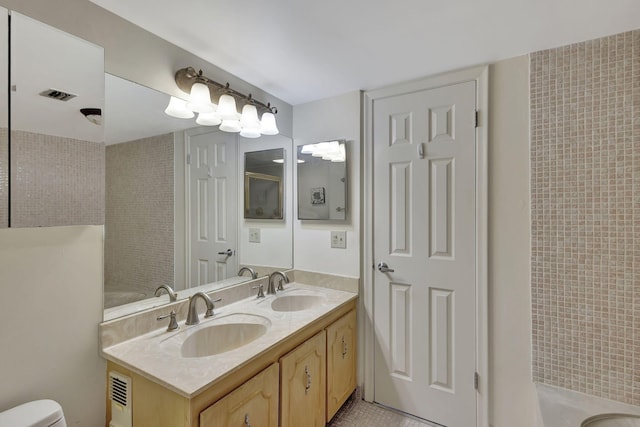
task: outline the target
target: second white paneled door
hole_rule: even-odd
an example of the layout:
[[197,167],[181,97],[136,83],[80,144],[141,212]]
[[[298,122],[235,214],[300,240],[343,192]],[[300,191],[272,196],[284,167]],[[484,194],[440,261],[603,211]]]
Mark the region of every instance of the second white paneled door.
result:
[[236,254],[237,242],[236,230],[237,216],[237,184],[236,175],[237,153],[237,135],[218,131],[195,129],[186,133],[188,187],[187,194],[189,199],[188,210],[190,241],[188,259],[188,267],[190,271],[189,283],[191,287],[222,280],[235,275],[237,270]]
[[476,135],[475,131],[476,81],[471,81],[444,87],[377,99],[373,103],[373,252],[376,268],[373,279],[375,353],[374,358],[374,400],[379,403],[448,427],[470,427],[476,425],[476,391],[474,385],[476,358]]

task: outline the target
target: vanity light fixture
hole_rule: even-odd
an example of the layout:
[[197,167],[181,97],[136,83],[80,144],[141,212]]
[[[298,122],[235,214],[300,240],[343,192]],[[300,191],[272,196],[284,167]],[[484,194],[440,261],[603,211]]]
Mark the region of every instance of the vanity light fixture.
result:
[[[227,132],[239,132],[241,136],[248,138],[256,138],[262,135],[277,135],[279,131],[276,124],[275,115],[278,109],[269,103],[263,103],[252,98],[251,94],[245,95],[230,88],[228,82],[224,85],[210,79],[202,74],[202,70],[196,72],[192,66],[177,71],[175,77],[176,84],[186,95],[187,100],[182,99],[172,96],[165,111],[167,115],[178,118],[192,118],[197,113],[196,123],[206,126],[219,126],[220,130]],[[238,113],[237,104],[242,105],[242,114]],[[263,113],[260,120],[258,112]]]

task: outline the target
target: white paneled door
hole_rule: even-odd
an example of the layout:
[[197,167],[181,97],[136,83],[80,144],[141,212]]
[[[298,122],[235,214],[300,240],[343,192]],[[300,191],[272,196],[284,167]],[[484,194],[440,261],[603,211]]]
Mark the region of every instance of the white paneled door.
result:
[[373,228],[373,246],[376,271],[373,276],[375,353],[374,358],[374,400],[379,403],[448,427],[471,427],[476,425],[476,391],[474,385],[476,358],[476,246],[475,241],[476,201],[476,138],[475,129],[476,81],[379,99],[373,103]]
[[188,131],[186,137],[188,165],[188,210],[190,240],[188,262],[190,273],[189,283],[191,287],[225,279],[236,274],[237,268],[236,256],[237,188],[236,178],[237,160],[236,146],[238,137],[234,134],[217,131],[203,131],[199,129],[192,132]]

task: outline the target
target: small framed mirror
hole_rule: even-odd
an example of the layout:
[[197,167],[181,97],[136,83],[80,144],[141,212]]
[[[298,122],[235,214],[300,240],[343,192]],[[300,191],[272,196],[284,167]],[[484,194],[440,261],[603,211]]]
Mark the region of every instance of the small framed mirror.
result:
[[298,220],[346,220],[347,198],[347,185],[346,181],[347,173],[346,141],[337,140],[297,146]]
[[281,147],[276,149],[266,150],[245,153],[244,192],[245,200],[244,219],[283,219],[283,204],[283,185],[285,153]]

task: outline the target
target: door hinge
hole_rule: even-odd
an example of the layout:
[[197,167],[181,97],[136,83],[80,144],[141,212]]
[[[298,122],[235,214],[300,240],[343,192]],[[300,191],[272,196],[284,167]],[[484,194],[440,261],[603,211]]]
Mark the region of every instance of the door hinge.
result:
[[186,164],[189,165],[191,164],[191,155],[190,153],[186,155]]
[[474,374],[474,386],[475,390],[479,390],[479,375],[476,371]]
[[476,128],[479,127],[479,111],[477,110],[475,110],[475,114],[474,118],[475,122],[475,126]]

